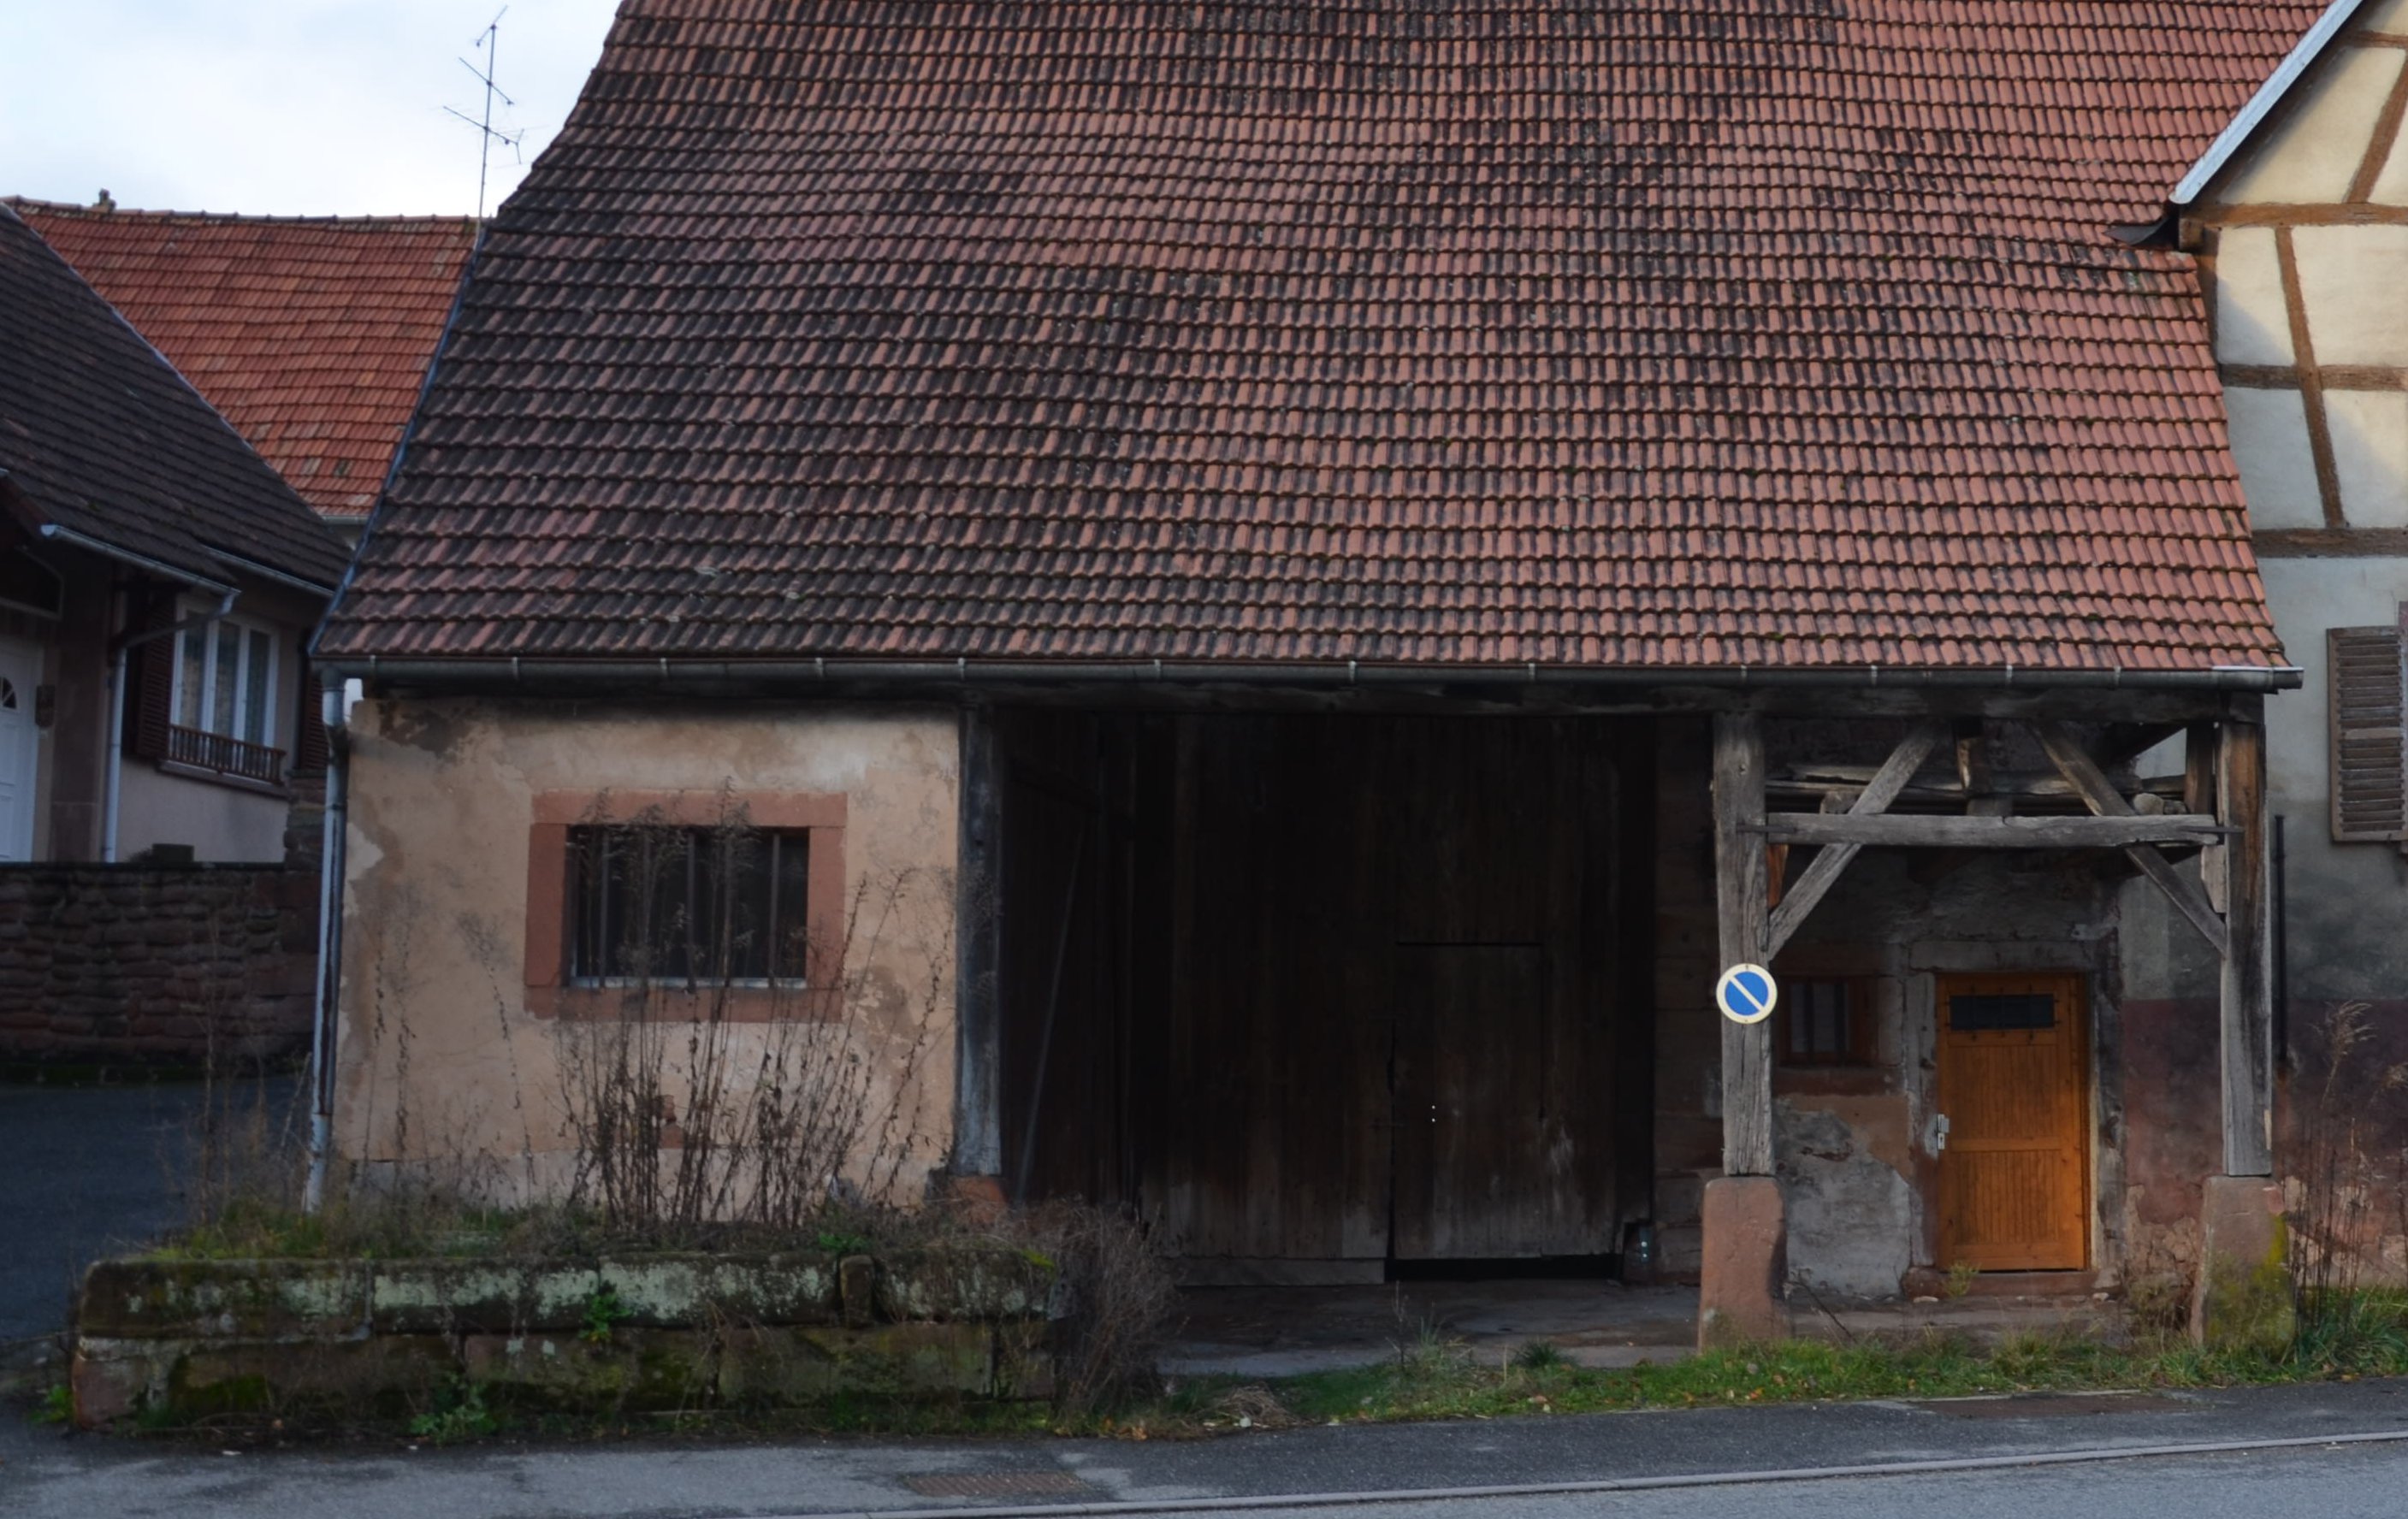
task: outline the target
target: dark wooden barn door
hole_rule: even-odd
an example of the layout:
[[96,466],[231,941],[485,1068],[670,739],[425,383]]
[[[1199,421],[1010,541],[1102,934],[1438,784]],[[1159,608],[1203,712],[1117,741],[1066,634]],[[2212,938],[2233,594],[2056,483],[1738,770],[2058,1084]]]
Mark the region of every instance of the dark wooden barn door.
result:
[[1563,1239],[1555,1193],[1562,1182],[1549,1164],[1547,1059],[1550,1048],[1545,952],[1538,945],[1401,946],[1397,956],[1396,1051],[1393,1067],[1394,1255],[1408,1260],[1496,1258],[1595,1252],[1596,1246]]
[[1609,724],[1545,720],[1220,718],[1182,720],[1170,1048],[1162,1181],[1168,1220],[1191,1260],[1354,1262],[1374,1272],[1386,1261],[1604,1254],[1612,1252],[1623,1201],[1643,1207],[1647,1153],[1643,915],[1628,893],[1622,731]]

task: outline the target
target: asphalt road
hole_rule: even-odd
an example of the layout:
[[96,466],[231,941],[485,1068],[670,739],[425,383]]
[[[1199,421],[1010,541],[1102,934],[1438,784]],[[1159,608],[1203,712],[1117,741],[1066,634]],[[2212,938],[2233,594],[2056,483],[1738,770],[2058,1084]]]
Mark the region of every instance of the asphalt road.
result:
[[[148,1512],[216,1519],[342,1514],[348,1519],[732,1519],[991,1509],[999,1504],[1132,1510],[1174,1503],[1182,1512],[1411,1516],[1462,1513],[1491,1519],[1582,1514],[1948,1515],[1950,1519],[2300,1514],[2328,1519],[2408,1514],[2408,1383],[2370,1383],[2163,1397],[2050,1402],[1831,1405],[1296,1430],[1193,1441],[801,1441],[747,1446],[660,1441],[540,1447],[503,1444],[434,1451],[399,1445],[219,1453],[204,1446],[77,1437],[0,1417],[0,1513],[44,1519]],[[2148,1456],[2094,1463],[1614,1492],[1384,1501],[1377,1494],[1467,1486],[1575,1483],[1848,1466],[2027,1457],[2044,1453],[2235,1442],[2304,1440],[2308,1444],[2215,1455]],[[1332,1492],[1369,1496],[1338,1510],[1282,1500]],[[2334,1445],[2334,1436],[2398,1431],[2390,1443]]]

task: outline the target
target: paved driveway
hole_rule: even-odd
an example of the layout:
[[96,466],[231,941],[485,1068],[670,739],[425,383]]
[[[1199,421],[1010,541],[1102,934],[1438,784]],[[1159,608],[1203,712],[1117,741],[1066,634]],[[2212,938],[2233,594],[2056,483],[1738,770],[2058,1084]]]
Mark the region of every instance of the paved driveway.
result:
[[[0,1083],[0,1372],[22,1364],[64,1324],[71,1287],[86,1264],[103,1254],[145,1240],[184,1218],[186,1162],[205,1092],[197,1082],[65,1088]],[[284,1077],[259,1091],[280,1116],[290,1102],[295,1082]]]

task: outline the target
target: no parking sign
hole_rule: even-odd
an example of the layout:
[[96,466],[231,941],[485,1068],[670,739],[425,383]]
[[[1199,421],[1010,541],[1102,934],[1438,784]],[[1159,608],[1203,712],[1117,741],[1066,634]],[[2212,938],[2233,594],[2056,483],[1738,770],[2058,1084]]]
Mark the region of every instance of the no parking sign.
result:
[[1769,1017],[1777,1002],[1777,983],[1769,969],[1753,964],[1738,964],[1724,971],[1717,982],[1714,996],[1716,1004],[1726,1018],[1742,1025],[1756,1025]]

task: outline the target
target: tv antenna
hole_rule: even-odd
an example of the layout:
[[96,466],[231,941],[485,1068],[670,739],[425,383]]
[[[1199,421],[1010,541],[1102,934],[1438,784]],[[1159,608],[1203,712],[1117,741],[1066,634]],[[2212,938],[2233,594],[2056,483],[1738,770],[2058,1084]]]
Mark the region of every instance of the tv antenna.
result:
[[483,87],[484,96],[481,119],[447,106],[443,109],[475,128],[480,133],[480,146],[477,220],[483,221],[491,151],[495,142],[507,143],[513,150],[514,162],[523,162],[518,155],[524,130],[508,133],[493,127],[494,106],[497,99],[506,107],[514,107],[516,102],[496,85],[498,26],[508,9],[505,5],[472,45],[484,55],[485,66],[481,68],[464,58],[458,60]]

